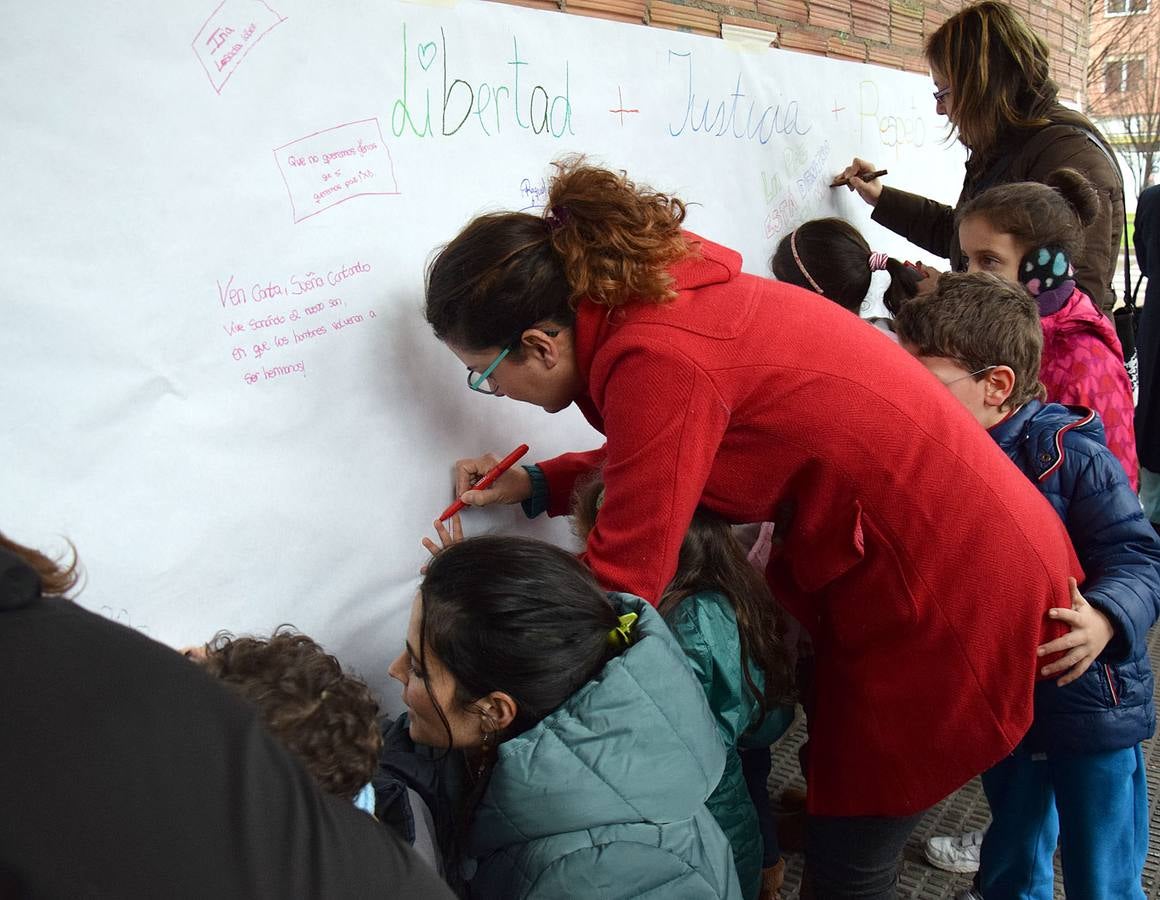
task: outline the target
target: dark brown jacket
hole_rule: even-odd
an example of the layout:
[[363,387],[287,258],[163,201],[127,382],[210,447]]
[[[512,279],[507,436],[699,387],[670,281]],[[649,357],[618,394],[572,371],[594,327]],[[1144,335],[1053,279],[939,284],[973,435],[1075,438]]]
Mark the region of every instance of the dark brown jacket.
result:
[[955,208],[891,187],[885,187],[872,215],[873,220],[932,253],[949,259],[954,270],[966,270],[966,260],[961,255],[954,215],[968,201],[995,185],[1024,181],[1045,182],[1050,173],[1065,167],[1076,169],[1091,181],[1101,195],[1101,211],[1087,227],[1085,249],[1074,262],[1078,286],[1102,309],[1109,312],[1114,302],[1113,282],[1122,233],[1123,209],[1123,184],[1109,157],[1111,152],[1097,130],[1085,116],[1057,104],[1044,113],[1052,124],[1028,129],[1013,129],[1000,141],[996,153],[977,159],[975,153],[968,159],[963,188]]

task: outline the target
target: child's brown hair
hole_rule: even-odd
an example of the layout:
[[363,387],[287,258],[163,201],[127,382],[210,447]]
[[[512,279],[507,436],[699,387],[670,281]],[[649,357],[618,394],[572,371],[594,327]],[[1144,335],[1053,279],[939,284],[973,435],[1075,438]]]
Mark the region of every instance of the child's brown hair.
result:
[[889,273],[891,282],[883,297],[885,307],[893,316],[903,301],[915,295],[922,274],[905,263],[884,254],[874,254],[864,237],[854,226],[839,218],[822,218],[806,222],[781,239],[769,263],[776,279],[813,291],[855,313],[859,313],[871,283],[872,272],[877,266]]
[[900,342],[917,355],[952,359],[978,379],[985,377],[983,370],[1000,365],[1011,367],[1015,376],[1015,385],[1003,408],[1015,408],[1034,398],[1045,399],[1045,393],[1039,381],[1043,336],[1036,302],[1021,286],[989,273],[943,273],[932,291],[917,296],[904,304],[894,320]]
[[1061,247],[1071,261],[1084,249],[1084,229],[1099,214],[1099,194],[1090,181],[1075,169],[1063,168],[1051,173],[1043,184],[1035,182],[1017,182],[990,188],[964,205],[956,215],[956,227],[969,217],[980,216],[998,233],[1010,235],[1028,250],[1054,245]]
[[[659,611],[666,616],[686,597],[705,591],[715,591],[725,596],[734,611],[741,643],[742,671],[750,692],[757,699],[763,714],[792,697],[793,680],[783,639],[784,624],[765,581],[749,561],[745,551],[724,519],[700,507],[695,512],[680,549],[677,571],[657,604]],[[595,523],[604,488],[603,479],[596,477],[579,485],[574,495],[572,506],[574,530],[584,538]],[[749,660],[765,675],[765,690],[757,691],[750,673]]]
[[207,644],[203,664],[207,670],[257,706],[268,729],[291,751],[327,792],[352,800],[374,776],[382,740],[378,722],[379,706],[364,681],[345,673],[335,656],[329,655],[310,637],[281,628],[267,639],[219,634]]

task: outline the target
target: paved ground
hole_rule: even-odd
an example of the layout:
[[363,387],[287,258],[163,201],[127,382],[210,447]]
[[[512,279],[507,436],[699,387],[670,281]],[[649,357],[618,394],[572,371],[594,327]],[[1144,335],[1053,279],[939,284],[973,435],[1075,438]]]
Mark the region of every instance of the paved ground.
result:
[[[970,884],[970,876],[942,872],[926,865],[921,846],[930,835],[950,834],[981,827],[989,820],[988,808],[980,784],[976,779],[929,812],[914,832],[906,848],[900,876],[900,897],[927,900],[950,898]],[[1160,899],[1160,820],[1158,816],[1158,799],[1160,795],[1160,742],[1153,740],[1144,745],[1150,803],[1150,846],[1144,873],[1144,889],[1147,897]],[[770,786],[771,796],[776,797],[787,786],[804,787],[797,762],[797,748],[805,737],[800,718],[774,750]],[[790,900],[798,897],[802,866],[802,855],[787,852],[787,876],[783,899]],[[1160,671],[1160,628],[1153,630],[1150,642],[1150,653],[1154,671]],[[1056,898],[1064,898],[1057,859]]]

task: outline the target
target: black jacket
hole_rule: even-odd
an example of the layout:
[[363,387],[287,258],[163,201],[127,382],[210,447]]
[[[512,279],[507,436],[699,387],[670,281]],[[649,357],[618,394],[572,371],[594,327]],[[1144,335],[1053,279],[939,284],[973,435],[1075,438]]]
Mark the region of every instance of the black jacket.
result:
[[452,897],[441,881],[381,825],[349,803],[325,794],[264,728],[256,711],[176,651],[66,600],[41,597],[38,575],[16,556],[0,548],[0,897],[59,898],[283,898]]
[[1153,472],[1160,473],[1160,363],[1160,184],[1145,190],[1139,197],[1136,213],[1134,236],[1134,246],[1141,274],[1148,278],[1137,342],[1139,369],[1139,399],[1136,410],[1135,429],[1140,464]]

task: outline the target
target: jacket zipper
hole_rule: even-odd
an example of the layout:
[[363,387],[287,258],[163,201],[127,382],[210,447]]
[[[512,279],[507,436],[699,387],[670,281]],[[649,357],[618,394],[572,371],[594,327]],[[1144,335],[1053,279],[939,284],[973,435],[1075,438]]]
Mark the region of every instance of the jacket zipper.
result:
[[1113,701],[1113,706],[1118,706],[1120,702],[1120,698],[1115,686],[1109,664],[1105,663],[1102,664],[1105,676]]

